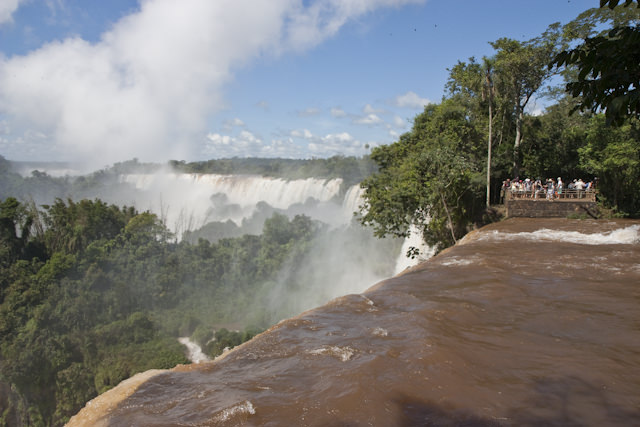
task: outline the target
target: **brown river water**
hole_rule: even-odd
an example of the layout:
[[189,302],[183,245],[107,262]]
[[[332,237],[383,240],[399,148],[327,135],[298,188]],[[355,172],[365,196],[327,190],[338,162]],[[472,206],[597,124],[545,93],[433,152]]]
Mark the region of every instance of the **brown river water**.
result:
[[224,425],[271,426],[511,426],[541,425],[572,426],[640,426],[640,221],[603,221],[552,219],[512,219],[486,227],[466,237],[462,242],[427,262],[379,284],[360,295],[349,295],[281,323],[213,362],[178,367],[173,370],[152,372],[132,379],[89,403],[69,424],[117,426],[213,426]]

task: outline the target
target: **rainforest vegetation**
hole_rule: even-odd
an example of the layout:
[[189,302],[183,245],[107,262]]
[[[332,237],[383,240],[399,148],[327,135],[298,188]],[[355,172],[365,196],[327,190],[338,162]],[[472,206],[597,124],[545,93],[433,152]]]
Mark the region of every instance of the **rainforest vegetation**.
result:
[[[362,229],[333,230],[303,215],[290,218],[277,213],[265,220],[262,235],[204,239],[193,233],[178,241],[156,215],[96,199],[96,188],[120,189],[119,174],[157,171],[163,165],[141,164],[134,159],[80,178],[55,178],[36,170],[25,179],[13,171],[13,164],[0,157],[0,425],[62,425],[90,399],[138,372],[153,368],[168,368],[187,361],[177,337],[190,336],[212,356],[247,339],[297,309],[273,298],[273,294],[294,294],[310,280],[305,265],[320,241],[338,240],[357,242]],[[502,179],[517,177],[599,178],[599,201],[621,216],[640,216],[640,194],[635,188],[640,180],[640,124],[637,117],[637,81],[633,93],[617,92],[617,97],[600,96],[617,77],[607,76],[602,84],[588,84],[601,68],[597,51],[619,37],[631,44],[628,33],[637,30],[639,12],[637,7],[590,9],[565,26],[553,25],[539,37],[525,42],[503,38],[492,43],[495,55],[478,59],[470,58],[452,65],[442,102],[429,105],[415,118],[412,129],[393,144],[377,147],[363,159],[340,157],[295,161],[280,159],[231,159],[189,163],[173,160],[169,166],[180,172],[217,173],[247,173],[290,178],[313,176],[343,178],[347,183],[362,182],[366,200],[360,222],[372,226],[376,235],[406,236],[411,223],[420,227],[426,241],[443,249],[475,226],[492,219],[490,206],[498,202]],[[535,111],[535,99],[547,101],[545,112]],[[364,247],[348,250],[353,256],[369,256]],[[238,332],[221,326],[243,324]]]
[[[323,224],[301,215],[290,218],[277,213],[265,221],[262,235],[248,235],[211,242],[203,239],[194,244],[178,242],[154,214],[85,199],[78,202],[58,200],[40,208],[7,197],[0,206],[0,425],[61,425],[90,399],[138,372],[154,368],[169,368],[188,361],[176,337],[191,336],[211,357],[248,339],[265,328],[300,311],[292,302],[300,288],[314,280],[307,257],[316,257],[323,241],[341,239],[356,242],[362,230],[328,230]],[[348,268],[349,259],[343,267],[336,266],[330,274],[347,274],[341,268]],[[214,325],[234,325],[244,330],[237,331],[221,326],[212,331]],[[368,256],[367,252],[352,250],[352,256]],[[326,275],[315,280],[332,280]]]
[[[495,52],[492,56],[461,61],[451,67],[444,97],[440,103],[427,105],[424,112],[415,117],[412,129],[393,144],[373,148],[371,156],[380,169],[363,181],[366,202],[361,211],[363,224],[372,226],[377,236],[406,236],[412,223],[421,230],[426,241],[440,249],[449,246],[473,228],[493,219],[494,213],[489,207],[500,201],[500,188],[504,179],[531,178],[598,179],[598,197],[601,205],[612,210],[616,216],[640,216],[640,193],[635,189],[640,177],[640,132],[638,92],[640,86],[638,50],[640,10],[632,0],[624,3],[630,7],[616,6],[619,1],[601,1],[611,8],[589,9],[566,25],[553,24],[539,37],[526,41],[503,38],[491,43]],[[548,104],[543,111],[536,111],[535,100]]]

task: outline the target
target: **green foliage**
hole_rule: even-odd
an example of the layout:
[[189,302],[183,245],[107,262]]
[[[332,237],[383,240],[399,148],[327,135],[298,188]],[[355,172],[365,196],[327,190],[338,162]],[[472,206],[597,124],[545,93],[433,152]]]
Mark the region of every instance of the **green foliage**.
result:
[[304,160],[300,159],[271,159],[249,158],[215,159],[206,161],[185,163],[187,162],[173,160],[169,162],[170,166],[176,170],[187,173],[245,174],[252,174],[289,179],[295,179],[306,178],[311,176],[321,178],[343,178],[348,186],[359,182],[375,170],[375,164],[367,157],[360,158],[340,156],[334,156],[326,159],[317,158]]
[[637,189],[637,185],[640,180],[640,123],[636,120],[628,120],[621,126],[614,128],[607,127],[601,116],[592,120],[587,131],[586,144],[579,149],[580,163],[585,170],[599,178],[598,188],[607,207],[613,207],[620,213],[633,216],[640,216],[640,195]]
[[[284,311],[272,312],[257,298],[266,284],[285,282],[289,289],[299,288],[304,278],[301,260],[309,254],[313,240],[326,230],[318,223],[303,215],[290,218],[277,214],[265,221],[264,234],[221,239],[214,244],[202,239],[195,244],[167,240],[168,232],[155,215],[109,205],[99,200],[57,201],[40,212],[32,212],[15,198],[0,201],[3,250],[10,255],[0,266],[0,390],[13,390],[1,399],[1,419],[36,425],[61,425],[91,398],[138,372],[153,368],[168,368],[188,362],[176,337],[193,334],[195,341],[209,345],[212,356],[245,341],[283,316],[291,316],[297,307],[287,305]],[[246,322],[250,311],[257,326],[239,332],[219,331],[215,341],[209,341],[216,325]],[[41,258],[33,257],[25,249],[36,243],[43,248]],[[42,220],[46,227],[43,232],[30,232],[36,220]],[[284,280],[281,272],[285,267],[294,273]]]
[[482,211],[483,181],[481,177],[480,136],[464,106],[452,101],[445,101],[440,105],[428,105],[422,114],[415,118],[413,130],[394,144],[375,148],[371,156],[379,164],[379,172],[363,181],[366,202],[361,210],[361,222],[374,228],[375,234],[380,237],[388,234],[405,238],[412,223],[420,227],[427,242],[442,249],[464,235],[468,227],[472,225]]
[[[405,237],[413,224],[422,230],[425,240],[440,249],[452,244],[468,230],[492,217],[491,211],[482,211],[479,203],[482,180],[487,187],[485,194],[495,193],[504,178],[530,177],[599,178],[599,197],[611,208],[626,215],[638,215],[640,211],[635,189],[631,187],[638,181],[638,138],[636,120],[628,120],[629,116],[638,116],[639,58],[638,11],[590,9],[565,26],[553,23],[541,36],[525,42],[503,38],[491,43],[496,54],[477,63],[473,57],[452,67],[446,86],[448,96],[438,105],[430,105],[415,119],[413,129],[393,144],[374,149],[370,157],[378,165],[378,172],[363,180],[365,203],[361,211],[361,223],[372,226],[377,236],[392,235]],[[556,65],[568,65],[563,71],[566,78],[574,77],[579,81],[568,84],[574,97],[567,97],[548,107],[545,114],[534,116],[526,114],[525,108],[534,96],[557,95],[559,91],[542,87],[557,70],[547,65],[555,58]],[[607,121],[619,124],[622,130],[605,134],[599,115],[588,114],[570,115],[571,110],[587,107],[594,113],[606,106]],[[580,37],[593,37],[574,50],[557,54]],[[594,36],[603,24],[621,25],[606,35]],[[493,156],[488,159],[488,147],[493,148]],[[574,75],[573,68],[577,64],[580,72]],[[515,142],[510,146],[504,142],[511,138]],[[613,1],[608,3],[612,8],[619,2]],[[488,178],[481,179],[482,171]]]
[[[613,27],[606,33],[587,37],[582,44],[572,49],[560,52],[553,60],[550,66],[573,68],[578,70],[566,86],[566,90],[571,96],[580,98],[580,102],[575,109],[597,112],[604,109],[607,124],[622,125],[628,117],[640,117],[640,58],[637,54],[640,50],[640,38],[639,17],[636,8],[634,13],[620,13],[613,18]],[[601,0],[601,8],[607,4],[611,10],[618,4],[617,0]],[[624,6],[629,6],[632,2],[627,0]]]
[[[619,4],[620,0],[600,0],[600,7],[608,6],[608,7],[612,9],[616,7]],[[631,5],[636,1],[638,7],[640,8],[640,3],[637,2],[637,0],[624,0],[624,6],[626,7]]]
[[640,96],[638,90],[640,83],[640,58],[634,53],[640,51],[640,29],[636,27],[616,27],[605,36],[599,36],[586,39],[584,44],[572,50],[560,53],[555,60],[557,66],[574,65],[578,67],[579,73],[576,81],[568,83],[566,87],[568,93],[575,97],[581,97],[582,101],[579,108],[596,112],[603,108],[607,119],[607,123],[619,125],[623,123],[626,117],[631,116],[640,117]]

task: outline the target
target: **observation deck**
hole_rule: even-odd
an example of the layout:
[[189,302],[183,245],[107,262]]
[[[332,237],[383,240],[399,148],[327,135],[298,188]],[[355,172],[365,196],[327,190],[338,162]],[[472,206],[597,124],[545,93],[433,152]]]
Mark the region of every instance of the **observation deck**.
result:
[[507,217],[520,217],[541,218],[548,217],[563,218],[573,215],[588,215],[594,217],[597,215],[596,195],[597,190],[565,190],[560,194],[556,194],[549,200],[545,191],[513,191],[507,188],[504,195],[504,201]]

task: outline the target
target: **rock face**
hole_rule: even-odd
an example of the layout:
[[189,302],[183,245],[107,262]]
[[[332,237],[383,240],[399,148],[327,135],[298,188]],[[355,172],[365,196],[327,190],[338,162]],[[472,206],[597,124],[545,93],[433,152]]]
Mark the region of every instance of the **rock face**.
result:
[[339,425],[632,425],[640,419],[640,286],[640,222],[521,219],[508,220],[482,229],[431,260],[379,284],[360,295],[349,295],[279,324],[215,361],[136,376],[89,403],[68,425],[208,425],[312,426]]

